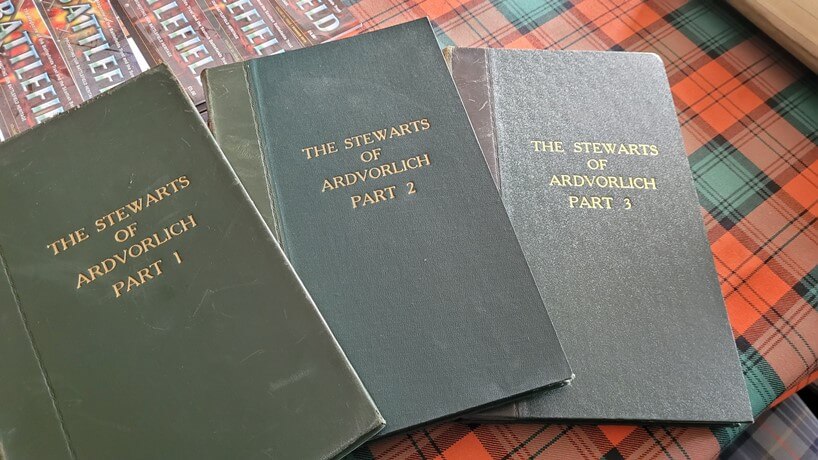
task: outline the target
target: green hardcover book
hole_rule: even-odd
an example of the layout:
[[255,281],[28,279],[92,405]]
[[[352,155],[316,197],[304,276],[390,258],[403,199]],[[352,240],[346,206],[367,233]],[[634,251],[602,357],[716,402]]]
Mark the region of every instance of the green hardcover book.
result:
[[0,144],[0,333],[5,376],[0,380],[0,454],[4,460],[41,459],[321,459],[341,457],[385,424],[373,402],[192,105],[165,67],[158,67],[70,112]]
[[444,62],[429,21],[425,19],[332,43],[205,71],[205,83],[211,126],[222,148],[272,229],[383,413],[390,433],[515,398],[533,391],[564,384],[572,374]]

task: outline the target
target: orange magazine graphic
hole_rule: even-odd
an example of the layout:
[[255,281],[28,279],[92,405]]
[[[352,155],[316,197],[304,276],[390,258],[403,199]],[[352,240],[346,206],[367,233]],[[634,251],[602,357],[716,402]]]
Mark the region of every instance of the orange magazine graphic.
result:
[[50,34],[46,24],[32,0],[0,0],[0,137],[8,138],[59,114],[79,104],[82,98],[56,45]]
[[266,55],[275,54],[300,47],[296,36],[290,30],[282,19],[266,0],[235,0],[231,1],[215,0],[198,0],[200,5],[228,40],[237,59],[244,60]]
[[139,74],[141,70],[125,34],[108,0],[34,0],[39,7],[57,44],[60,48],[73,78],[84,99],[88,99],[124,82]]
[[279,14],[285,18],[289,27],[300,37],[303,46],[308,46],[344,37],[360,27],[359,23],[343,4],[340,0],[272,0]]
[[205,68],[234,62],[237,60],[230,50],[230,46],[218,29],[211,24],[204,12],[194,0],[116,0],[115,7],[120,9],[120,18],[130,30],[140,47],[150,66],[165,62],[196,104],[203,103],[204,97],[200,76]]
[[200,78],[202,69],[301,48],[337,38],[359,27],[358,21],[337,0],[302,0],[294,2],[279,0],[112,0],[123,21],[138,43],[142,52],[152,66],[163,61],[168,65],[196,104],[204,103],[204,94]]

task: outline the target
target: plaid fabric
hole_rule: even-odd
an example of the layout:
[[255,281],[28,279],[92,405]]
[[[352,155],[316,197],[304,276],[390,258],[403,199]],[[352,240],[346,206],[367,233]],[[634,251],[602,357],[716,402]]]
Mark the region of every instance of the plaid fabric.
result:
[[800,459],[818,458],[818,420],[815,416],[798,396],[794,395],[764,414],[729,446],[721,456],[722,460],[752,460],[761,458]]
[[[818,377],[818,230],[818,79],[726,5],[715,1],[543,0],[352,0],[351,10],[362,21],[364,32],[428,15],[435,25],[442,45],[495,47],[648,51],[661,55],[666,64],[717,267],[756,415]],[[469,425],[449,423],[381,440],[354,453],[356,459],[397,460],[401,459],[656,458],[713,458],[737,436],[741,429],[696,427],[581,426],[530,424]],[[690,376],[693,384],[706,376]]]

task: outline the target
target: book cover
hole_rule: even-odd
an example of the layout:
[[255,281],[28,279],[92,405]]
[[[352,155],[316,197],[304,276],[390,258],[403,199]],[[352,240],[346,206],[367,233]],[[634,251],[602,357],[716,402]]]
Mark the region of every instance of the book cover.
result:
[[0,416],[0,460],[32,459],[73,460],[72,454],[67,445],[58,420],[58,414],[53,404],[33,347],[23,321],[16,308],[16,299],[7,281],[5,267],[0,266],[0,328],[0,350],[4,351],[3,362],[7,371],[6,378],[0,379],[0,401],[3,405]]
[[54,39],[50,34],[46,23],[33,0],[3,0],[0,4],[0,141],[19,133],[71,108],[82,102],[82,97],[75,83]]
[[4,458],[132,459],[185,458],[209,459],[338,458],[380,429],[384,422],[340,347],[192,105],[166,68],[159,66],[67,113],[0,144],[0,303],[3,333],[0,339],[6,375],[15,376],[0,383],[0,444]]
[[484,418],[551,419],[612,422],[731,423],[753,421],[748,395],[714,266],[662,59],[653,54],[610,52],[560,52],[448,48],[452,72],[513,225],[576,375],[569,386],[531,397],[480,417]]
[[218,141],[335,333],[387,421],[387,434],[565,383],[572,375],[444,62],[429,22],[424,19],[316,47],[205,71],[211,126]]
[[210,67],[243,61],[250,58],[276,54],[324,42],[344,35],[358,28],[359,24],[340,0],[324,0],[320,2],[305,0],[292,1],[288,0],[113,0],[121,18],[139,46],[149,65],[164,63],[170,67],[196,105],[204,104],[204,96],[200,76],[203,70]]
[[117,18],[108,0],[34,0],[47,24],[50,32],[58,46],[83,100],[89,99],[132,78],[141,72],[136,56],[127,39],[127,35]]

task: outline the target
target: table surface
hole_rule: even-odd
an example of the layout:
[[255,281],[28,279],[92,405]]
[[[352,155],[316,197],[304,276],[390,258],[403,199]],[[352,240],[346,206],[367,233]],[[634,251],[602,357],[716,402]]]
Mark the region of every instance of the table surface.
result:
[[[723,2],[671,0],[641,1],[615,0],[408,0],[347,0],[367,31],[427,16],[434,22],[441,45],[549,49],[622,50],[658,53],[666,65],[722,288],[756,416],[818,377],[818,178],[818,78]],[[444,423],[374,442],[358,450],[352,458],[382,460],[580,458],[590,459],[643,458],[695,459],[713,458],[740,432],[740,428],[604,426],[537,424],[482,424]],[[691,384],[703,376],[691,376]]]

